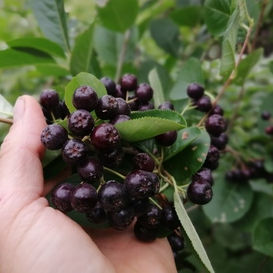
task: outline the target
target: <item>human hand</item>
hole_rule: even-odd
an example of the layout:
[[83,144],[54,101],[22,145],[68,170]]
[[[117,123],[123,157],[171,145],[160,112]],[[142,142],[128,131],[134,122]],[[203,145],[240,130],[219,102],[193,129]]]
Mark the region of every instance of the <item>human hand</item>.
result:
[[51,187],[43,179],[43,172],[40,159],[43,155],[44,150],[40,142],[40,135],[42,130],[46,125],[40,106],[33,98],[26,96],[18,98],[14,111],[14,122],[7,137],[1,147],[0,156],[0,273],[44,273],[97,272],[117,273],[144,272],[171,273],[176,271],[171,249],[166,239],[158,239],[154,242],[149,244],[140,242],[135,239],[131,230],[121,232],[110,230],[95,231],[91,230],[87,231],[64,214],[50,207],[44,196],[45,188]]

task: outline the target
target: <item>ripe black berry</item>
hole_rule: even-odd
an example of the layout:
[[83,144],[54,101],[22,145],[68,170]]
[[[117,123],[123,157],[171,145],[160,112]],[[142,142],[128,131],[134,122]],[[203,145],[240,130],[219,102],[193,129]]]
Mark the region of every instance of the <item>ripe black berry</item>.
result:
[[111,180],[104,184],[103,184],[98,193],[100,202],[103,207],[106,211],[119,211],[124,208],[126,207],[127,201],[123,184],[118,183],[117,181]]
[[87,148],[85,144],[82,141],[74,139],[70,139],[72,140],[68,140],[65,144],[62,151],[62,155],[65,162],[72,164],[79,163],[84,159],[87,153]]
[[106,214],[100,202],[97,202],[95,206],[91,209],[87,211],[86,215],[90,222],[92,222],[96,224],[98,224],[102,223],[106,221]]
[[124,99],[120,98],[116,98],[116,100],[118,104],[118,114],[121,115],[125,115],[129,116],[131,111],[129,106]]
[[162,209],[162,222],[164,225],[166,227],[173,230],[174,229],[176,229],[180,224],[179,220],[174,208],[170,206],[167,206]]
[[61,126],[57,124],[51,124],[53,125],[49,125],[44,129],[43,130],[41,134],[41,141],[47,149],[52,150],[54,150],[61,149],[66,141],[67,141],[68,135],[67,131]]
[[165,102],[159,105],[158,108],[158,109],[165,110],[174,110],[174,105],[170,102],[169,101],[165,101]]
[[86,212],[93,208],[97,202],[98,199],[96,189],[91,185],[86,183],[82,183],[82,184],[77,185],[74,189],[71,195],[71,204],[74,210],[78,211],[79,212]]
[[211,186],[208,182],[194,181],[192,182],[191,182],[187,190],[187,195],[190,201],[195,204],[199,204],[202,205],[208,203],[212,198],[213,194]]
[[128,104],[132,112],[133,111],[137,111],[140,105],[137,97],[133,96],[129,96],[129,100]]
[[85,182],[89,182],[89,183],[97,181],[102,177],[103,171],[103,167],[97,159],[93,158],[88,158],[78,165],[77,170],[77,171],[80,176]]
[[126,121],[130,120],[130,117],[127,115],[120,115],[116,116],[112,121],[111,119],[111,124],[115,125],[116,124]]
[[206,122],[205,126],[208,133],[213,136],[218,136],[223,132],[225,131],[226,125],[225,119],[221,116],[216,114],[209,116]]
[[176,141],[177,137],[177,131],[169,131],[165,133],[157,136],[155,138],[158,144],[164,146],[169,146],[171,145]]
[[132,91],[136,89],[137,87],[137,79],[135,75],[131,74],[127,74],[123,75],[120,81],[121,89],[126,92],[127,91]]
[[154,104],[153,104],[149,102],[150,103],[144,104],[139,105],[139,106],[138,110],[141,111],[145,111],[154,109]]
[[161,222],[161,210],[156,206],[152,204],[150,204],[148,208],[146,213],[139,217],[137,221],[144,227],[148,228],[149,229],[154,229],[158,228]]
[[204,88],[200,85],[196,83],[191,83],[187,88],[187,93],[189,97],[196,100],[200,98],[204,95]]
[[192,178],[192,181],[203,181],[207,182],[212,185],[213,185],[214,181],[213,179],[211,170],[207,168],[203,168],[197,172]]
[[59,118],[64,119],[69,115],[69,111],[64,101],[59,101],[58,110],[59,114]]
[[105,95],[99,99],[98,102],[97,106],[95,110],[97,117],[101,119],[106,120],[114,118],[118,113],[119,108],[118,107],[118,103],[115,97],[109,95]]
[[73,185],[66,183],[65,183],[58,185],[53,191],[51,197],[52,204],[59,210],[63,212],[68,212],[72,210],[70,199],[71,194],[74,188]]
[[111,79],[107,77],[103,77],[102,79],[101,77],[101,81],[104,85],[106,89],[108,94],[112,96],[116,96],[116,86],[115,82]]
[[145,171],[152,172],[154,170],[155,164],[154,160],[146,153],[138,153],[134,158],[134,164],[135,162],[136,169],[144,170]]
[[90,112],[95,109],[96,105],[97,105],[98,99],[97,95],[94,89],[89,86],[81,86],[75,90],[73,97],[73,105],[74,105],[76,109],[84,109]]
[[265,111],[261,114],[261,118],[264,120],[269,120],[271,117],[271,113],[267,111]]
[[129,226],[133,221],[135,215],[134,212],[133,208],[129,207],[125,208],[120,210],[121,211],[114,212],[110,212],[108,215],[110,223],[112,227],[119,230],[123,230]]
[[59,97],[58,93],[54,90],[47,89],[42,92],[40,96],[40,104],[45,108],[50,111],[52,111],[58,107],[59,101]]
[[204,167],[206,167],[213,170],[214,168],[215,170],[218,166],[219,159],[220,157],[220,153],[218,149],[215,146],[211,145],[208,152],[204,165]]
[[103,165],[109,167],[117,167],[122,161],[124,154],[121,148],[119,147],[117,147],[117,148],[109,150],[100,150],[98,153],[99,158]]
[[265,130],[266,134],[271,135],[273,135],[273,126],[268,126]]
[[184,247],[184,240],[183,238],[179,236],[174,233],[172,234],[167,237],[171,247],[174,252],[176,252],[181,251]]
[[211,99],[207,96],[206,95],[202,96],[198,101],[196,101],[195,105],[196,103],[197,110],[201,111],[202,112],[209,112],[211,110],[212,106]]
[[156,238],[156,232],[152,229],[148,229],[144,227],[137,221],[134,227],[134,233],[137,239],[144,242],[151,242],[155,240]]
[[147,102],[152,99],[153,95],[153,90],[149,84],[145,83],[141,83],[137,88],[135,92],[136,97],[138,97],[139,101],[143,102]]
[[213,106],[215,107],[211,110],[210,115],[216,114],[219,115],[223,116],[224,114],[224,112],[220,105],[215,105],[217,106]]
[[77,110],[71,114],[68,120],[68,127],[69,129],[74,135],[79,136],[85,136],[90,134],[94,126],[94,121],[91,115],[88,111],[81,109],[79,110]]
[[91,141],[95,148],[100,149],[112,149],[117,147],[120,141],[120,136],[118,131],[112,124],[108,123],[104,123],[100,125],[96,127],[95,127],[91,135]]
[[152,196],[158,193],[160,184],[157,175],[153,173],[141,170],[137,170],[127,175],[124,184],[129,195],[133,200],[144,199]]
[[219,135],[221,136],[215,137],[211,136],[211,144],[218,148],[220,150],[226,149],[225,148],[228,142],[228,138],[227,134],[223,133],[221,134]]
[[117,83],[116,88],[116,92],[115,97],[119,98],[118,97],[125,99],[126,97],[126,92],[123,92],[119,83],[118,85]]

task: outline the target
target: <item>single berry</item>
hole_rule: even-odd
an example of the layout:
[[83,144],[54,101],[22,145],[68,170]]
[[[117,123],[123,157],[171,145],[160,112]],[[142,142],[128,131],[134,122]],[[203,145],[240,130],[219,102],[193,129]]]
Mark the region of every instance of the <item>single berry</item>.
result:
[[137,79],[135,75],[131,74],[127,74],[123,75],[120,81],[121,89],[126,92],[127,91],[132,91],[136,89],[137,87]]
[[150,203],[149,199],[147,197],[146,199],[142,199],[133,201],[131,205],[133,206],[135,213],[136,216],[140,216],[146,213],[148,210]]
[[202,205],[207,203],[210,201],[211,201],[213,194],[211,185],[207,182],[193,181],[195,182],[191,182],[187,190],[187,195],[190,201],[195,204],[199,204]]
[[147,102],[152,99],[153,95],[153,90],[149,84],[145,83],[141,83],[137,88],[135,92],[136,97],[138,97],[139,101],[143,102]]
[[273,126],[268,126],[265,130],[266,134],[271,135],[273,135]]
[[133,208],[129,207],[122,209],[119,211],[110,212],[108,215],[110,223],[110,225],[114,228],[118,230],[123,230],[129,226],[133,221],[135,216]]
[[81,183],[75,187],[71,195],[71,204],[74,210],[80,212],[86,212],[90,210],[90,209],[94,207],[98,200],[96,189],[91,185],[86,183]]
[[174,106],[171,102],[167,101],[164,102],[158,106],[158,109],[165,110],[174,110]]
[[72,192],[74,188],[73,185],[66,183],[65,183],[58,185],[53,191],[51,197],[52,204],[59,210],[65,213],[71,211],[72,209],[70,201],[70,197]]
[[128,104],[131,110],[132,111],[136,111],[138,110],[140,105],[139,102],[138,98],[134,96],[129,96],[128,100],[129,98]]
[[228,142],[228,138],[227,134],[223,133],[222,133],[217,137],[213,137],[212,135],[211,140],[211,144],[218,148],[220,150],[224,150]]
[[149,172],[141,170],[137,170],[127,175],[124,184],[128,193],[132,200],[144,199],[150,197],[151,197],[157,193],[158,193],[160,184],[159,180],[156,174]]
[[102,223],[106,221],[106,214],[100,202],[97,202],[95,206],[89,210],[87,211],[86,215],[90,222],[97,224],[98,224]]
[[159,145],[165,146],[169,146],[171,145],[176,141],[177,137],[177,131],[169,131],[167,132],[162,134],[155,137],[156,140]]
[[141,111],[145,111],[154,109],[154,104],[153,104],[149,102],[150,103],[144,104],[139,105],[139,106],[138,110]]
[[204,88],[200,85],[196,83],[191,83],[187,88],[187,93],[190,98],[197,100],[201,98],[204,94]]
[[124,208],[125,208],[127,204],[127,200],[124,187],[123,184],[121,184],[114,180],[111,180],[106,183],[102,185],[98,193],[100,202],[103,207],[106,211],[119,211]]
[[211,145],[208,152],[204,165],[204,167],[206,167],[213,170],[214,168],[215,170],[218,166],[219,159],[220,157],[220,153],[218,149],[215,146]]
[[118,97],[125,99],[126,97],[126,92],[123,92],[119,83],[118,85],[117,83],[116,88],[116,92],[114,97],[115,97],[119,98]]
[[118,114],[121,115],[125,115],[129,116],[131,111],[129,106],[125,100],[121,98],[116,98],[116,100],[118,104]]
[[271,113],[267,111],[264,111],[261,115],[261,117],[262,119],[267,121],[268,120],[271,118]]
[[167,206],[162,209],[162,222],[164,225],[166,227],[172,230],[177,228],[180,224],[177,214],[174,208],[175,207]]
[[184,239],[176,234],[174,233],[170,235],[167,238],[173,251],[176,252],[178,252],[184,249]]
[[41,134],[41,141],[46,148],[50,150],[56,150],[61,149],[68,138],[68,134],[66,130],[61,126],[57,124],[51,124],[44,128]]
[[104,120],[108,120],[114,118],[118,113],[119,108],[118,107],[118,103],[115,97],[109,95],[105,95],[99,99],[98,102],[97,106],[95,110],[97,117]]
[[218,137],[218,136],[225,131],[226,127],[226,123],[225,119],[221,116],[216,114],[209,116],[207,120],[206,121],[205,126],[207,131],[210,135]]
[[193,174],[192,181],[201,181],[199,180],[207,182],[212,185],[213,185],[214,181],[213,179],[211,170],[207,168],[202,168],[202,169],[198,171],[194,176]]
[[42,92],[40,96],[40,104],[49,111],[52,111],[58,107],[59,101],[59,97],[58,93],[54,90],[47,89]]
[[111,124],[115,125],[122,122],[130,120],[130,117],[127,115],[120,115],[116,116],[112,121],[111,119]]
[[134,164],[135,162],[136,169],[144,170],[145,171],[152,172],[154,170],[155,164],[154,160],[146,153],[138,153],[134,158]]
[[77,88],[74,93],[72,102],[76,109],[82,109],[86,110],[90,112],[95,109],[96,106],[98,102],[98,97],[94,89],[89,86],[82,86],[78,88]]
[[61,119],[65,119],[69,114],[69,111],[64,101],[59,101],[58,109],[59,111],[60,117]]
[[102,177],[103,171],[103,167],[97,159],[93,158],[89,158],[79,164],[77,168],[77,171],[81,178],[86,182],[92,183],[93,182],[97,181]]
[[212,106],[211,99],[207,96],[205,95],[200,98],[200,99],[195,102],[197,109],[198,110],[202,112],[209,112],[211,110]]
[[263,177],[266,173],[266,171],[264,165],[264,161],[262,160],[256,160],[251,162],[250,163],[249,161],[248,166],[251,172],[251,176],[254,178]]
[[68,140],[65,144],[62,151],[62,155],[65,162],[72,164],[79,163],[86,157],[87,153],[87,149],[86,145],[82,141],[74,139],[70,139],[72,140]]
[[108,95],[115,96],[116,96],[116,86],[115,82],[111,79],[107,77],[103,77],[102,79],[101,77],[101,81],[104,85],[107,91]]
[[219,105],[215,105],[211,111],[210,114],[211,115],[215,114],[223,116],[224,114],[224,112],[221,106]]
[[79,110],[77,110],[71,114],[68,120],[68,127],[70,131],[71,132],[75,135],[77,136],[81,136],[82,137],[90,134],[94,126],[94,121],[91,115],[88,111],[81,109]]
[[100,149],[112,149],[117,147],[120,142],[120,136],[118,131],[112,124],[108,123],[104,123],[100,125],[96,127],[95,127],[91,135],[91,141],[95,148]]
[[108,167],[115,167],[119,166],[122,161],[124,154],[121,148],[119,147],[117,147],[117,148],[109,150],[102,150],[98,151],[98,156],[103,165],[107,166]]
[[161,219],[162,215],[161,214],[161,210],[156,206],[152,204],[150,204],[148,208],[146,213],[139,217],[138,216],[138,221],[142,226],[147,228],[150,229],[154,229],[158,228],[161,223]]
[[137,239],[144,242],[151,242],[155,240],[156,238],[156,232],[152,229],[148,229],[144,227],[137,221],[134,227],[134,233]]

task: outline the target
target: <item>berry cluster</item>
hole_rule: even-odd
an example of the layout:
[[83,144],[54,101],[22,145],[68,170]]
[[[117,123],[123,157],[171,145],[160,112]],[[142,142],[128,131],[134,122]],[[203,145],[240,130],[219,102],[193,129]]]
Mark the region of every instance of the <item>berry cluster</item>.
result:
[[203,87],[196,83],[193,83],[188,86],[187,91],[188,96],[192,99],[193,106],[194,104],[197,110],[207,113],[207,118],[205,123],[205,127],[210,136],[211,140],[211,144],[204,164],[202,168],[192,177],[192,181],[189,186],[187,191],[187,195],[191,202],[202,205],[207,203],[211,200],[213,195],[212,188],[213,182],[212,171],[218,168],[220,156],[220,151],[224,150],[228,142],[228,136],[224,133],[227,128],[227,121],[223,117],[224,112],[222,108],[218,105],[213,105],[210,98],[205,95],[205,91]]
[[273,136],[273,129],[272,120],[271,113],[267,111],[265,111],[261,114],[261,118],[266,121],[270,121],[268,122],[272,121],[270,122],[272,123],[265,128],[265,133],[271,136]]

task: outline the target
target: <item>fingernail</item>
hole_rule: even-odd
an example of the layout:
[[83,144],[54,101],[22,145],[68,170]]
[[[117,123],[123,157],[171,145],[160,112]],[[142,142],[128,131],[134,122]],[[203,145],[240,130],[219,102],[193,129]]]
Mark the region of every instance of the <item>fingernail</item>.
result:
[[13,119],[15,123],[16,122],[23,117],[25,109],[25,101],[23,97],[18,97],[20,98],[17,98],[14,108],[14,115]]

